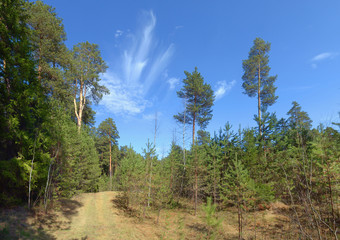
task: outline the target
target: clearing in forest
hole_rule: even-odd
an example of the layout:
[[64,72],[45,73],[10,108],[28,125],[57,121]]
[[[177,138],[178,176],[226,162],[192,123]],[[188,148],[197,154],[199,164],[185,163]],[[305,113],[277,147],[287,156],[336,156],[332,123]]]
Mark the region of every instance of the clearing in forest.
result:
[[[132,210],[128,211],[120,206],[119,192],[100,192],[96,193],[87,193],[81,194],[69,200],[61,200],[60,205],[57,209],[46,214],[36,211],[35,214],[28,213],[24,208],[11,209],[0,212],[0,239],[77,239],[81,240],[86,239],[190,239],[206,239],[207,229],[204,223],[202,211],[196,216],[193,215],[194,210],[190,209],[189,205],[184,208],[163,210],[160,215],[159,223],[157,223],[157,213],[152,211],[147,211],[146,216],[142,218]],[[286,235],[289,231],[288,221],[287,217],[277,211],[269,210],[271,211],[262,211],[257,213],[257,235],[260,239],[264,238],[273,239],[283,237],[285,240]],[[219,231],[217,239],[237,239],[238,234],[237,221],[237,212],[230,209],[227,211],[222,211],[217,214],[224,220]],[[254,234],[253,215],[248,215],[248,226],[244,229],[245,235],[249,237]]]

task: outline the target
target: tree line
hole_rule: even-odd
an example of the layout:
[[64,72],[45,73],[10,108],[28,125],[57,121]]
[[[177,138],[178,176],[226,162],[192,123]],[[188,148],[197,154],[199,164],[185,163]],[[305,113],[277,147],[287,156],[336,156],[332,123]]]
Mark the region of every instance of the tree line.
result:
[[257,97],[258,106],[257,113],[254,117],[258,127],[234,129],[227,121],[224,127],[210,135],[205,129],[213,116],[214,93],[197,68],[191,73],[186,71],[182,89],[177,92],[178,97],[184,100],[184,111],[174,115],[174,120],[183,126],[183,137],[187,125],[193,130],[190,148],[186,149],[185,138],[181,144],[174,137],[168,155],[160,159],[156,152],[157,114],[155,118],[155,131],[153,141],[148,140],[141,155],[130,146],[118,146],[119,132],[113,119],[109,117],[94,128],[94,112],[90,106],[99,102],[104,94],[109,94],[108,89],[100,83],[100,77],[107,67],[101,56],[98,45],[87,42],[78,43],[70,50],[65,45],[66,35],[62,21],[57,15],[54,8],[40,1],[30,2],[19,0],[3,0],[0,4],[0,130],[0,206],[18,205],[27,202],[29,208],[42,204],[46,211],[58,198],[71,197],[77,193],[116,190],[120,191],[125,208],[135,208],[143,216],[150,209],[155,209],[160,213],[163,208],[180,208],[182,198],[192,200],[192,210],[195,215],[200,204],[207,201],[221,209],[234,205],[238,212],[239,238],[242,239],[248,213],[266,209],[274,201],[282,201],[291,207],[291,220],[299,231],[300,237],[308,239],[333,237],[337,240],[339,220],[340,133],[336,128],[340,125],[312,127],[312,120],[296,101],[292,102],[292,108],[287,110],[287,117],[278,119],[275,113],[267,111],[277,100],[275,82],[278,76],[270,76],[269,58],[270,44],[260,38],[256,38],[247,58],[242,63],[244,73],[242,77],[244,93],[250,97]]

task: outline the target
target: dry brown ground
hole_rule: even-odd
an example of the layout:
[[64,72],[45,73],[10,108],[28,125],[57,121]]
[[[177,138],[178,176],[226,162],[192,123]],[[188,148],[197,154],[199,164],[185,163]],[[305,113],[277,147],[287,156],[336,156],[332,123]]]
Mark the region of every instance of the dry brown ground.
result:
[[[132,210],[128,211],[120,206],[119,195],[117,192],[101,192],[99,193],[91,193],[81,194],[70,200],[61,200],[59,209],[46,215],[42,213],[28,214],[25,209],[21,208],[9,210],[5,210],[0,213],[0,239],[113,239],[205,239],[207,235],[207,229],[203,219],[203,213],[201,212],[196,216],[193,215],[191,210],[178,209],[162,210],[160,216],[159,224],[156,223],[157,213],[148,211],[145,217],[138,217]],[[255,239],[255,224],[256,226],[256,239],[295,239],[296,236],[292,235],[295,230],[289,223],[289,218],[283,213],[287,210],[285,205],[278,204],[270,210],[261,211],[256,213],[256,225],[253,213],[248,214],[245,219],[244,239]],[[219,212],[218,216],[223,219],[222,225],[217,234],[217,239],[237,239],[238,234],[237,221],[237,214],[234,208]]]

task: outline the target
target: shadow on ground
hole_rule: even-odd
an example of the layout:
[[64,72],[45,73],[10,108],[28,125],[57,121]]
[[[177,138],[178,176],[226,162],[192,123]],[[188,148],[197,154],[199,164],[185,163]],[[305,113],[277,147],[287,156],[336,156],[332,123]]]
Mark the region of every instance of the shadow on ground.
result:
[[65,199],[61,200],[60,201],[60,209],[62,214],[69,219],[74,215],[78,213],[78,208],[82,207],[83,205],[83,204],[75,200]]
[[37,228],[34,224],[29,224],[28,219],[33,217],[33,213],[28,212],[25,208],[19,207],[21,208],[9,209],[0,209],[0,239],[44,239],[49,240],[56,238],[41,228]]
[[30,212],[26,209],[22,207],[18,207],[10,209],[0,209],[0,239],[47,239],[45,240],[57,239],[49,233],[52,230],[66,230],[70,229],[70,225],[72,217],[77,214],[78,210],[82,205],[80,202],[73,200],[66,199],[64,200],[60,200],[57,211],[50,211],[49,213],[45,213],[36,209]]
[[127,201],[125,197],[121,194],[115,196],[115,198],[110,201],[113,203],[114,208],[116,208],[121,211],[127,216],[130,217],[140,217],[140,213],[136,210],[132,208],[128,207],[127,206]]

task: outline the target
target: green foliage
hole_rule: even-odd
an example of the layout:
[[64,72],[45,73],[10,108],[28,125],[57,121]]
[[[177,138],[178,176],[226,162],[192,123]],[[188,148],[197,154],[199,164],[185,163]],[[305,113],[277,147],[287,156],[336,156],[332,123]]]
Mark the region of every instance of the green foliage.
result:
[[[158,161],[154,145],[148,142],[142,156],[129,147],[118,147],[119,133],[114,121],[109,117],[99,125],[98,129],[94,128],[94,112],[90,105],[98,102],[108,90],[100,82],[100,77],[107,67],[100,55],[99,46],[86,42],[78,44],[70,52],[65,45],[66,36],[62,22],[53,8],[40,1],[2,0],[0,4],[0,200],[0,206],[19,204],[28,199],[28,183],[32,171],[31,194],[33,201],[42,196],[51,200],[55,197],[71,197],[77,193],[109,190],[111,158],[114,164],[115,187],[122,191],[125,206],[138,208],[144,211],[149,207],[160,211],[164,208],[179,207],[180,197],[195,198],[195,209],[202,199],[207,199],[207,204],[203,208],[210,239],[214,238],[221,221],[216,218],[216,204],[234,205],[238,210],[239,230],[242,234],[243,220],[251,207],[254,211],[263,202],[269,203],[277,199],[291,204],[293,211],[298,204],[305,209],[291,218],[298,224],[301,233],[318,231],[319,239],[328,237],[326,233],[336,233],[339,218],[340,134],[334,128],[321,126],[312,130],[312,122],[307,113],[301,110],[301,106],[294,101],[286,119],[278,119],[276,114],[265,111],[277,100],[275,83],[277,76],[270,76],[269,58],[270,44],[257,37],[247,59],[243,61],[243,92],[251,97],[258,96],[258,114],[255,118],[259,128],[240,129],[236,134],[229,123],[212,137],[204,130],[211,119],[214,95],[210,85],[206,83],[196,67],[192,73],[186,72],[182,89],[176,94],[186,102],[185,110],[173,117],[180,123],[193,124],[193,146],[187,150],[180,147],[173,141],[168,156]],[[195,145],[196,123],[200,127]],[[78,125],[85,123],[81,132],[75,124],[76,119]],[[186,151],[186,164],[183,160],[183,151]],[[7,235],[4,228],[0,236]],[[181,219],[179,230],[184,227]],[[310,219],[303,222],[299,218]]]
[[222,219],[217,218],[216,215],[216,210],[217,206],[216,204],[212,204],[212,200],[211,197],[208,197],[207,200],[207,204],[204,206],[202,208],[205,214],[204,219],[205,222],[208,228],[208,238],[206,239],[215,239],[218,229],[221,227]]
[[26,3],[27,12],[29,16],[28,21],[31,30],[30,33],[30,40],[32,47],[32,52],[37,65],[38,78],[42,85],[46,94],[61,101],[71,101],[70,83],[66,80],[64,70],[68,68],[70,64],[71,56],[65,44],[66,36],[62,22],[62,19],[57,16],[55,9],[50,6],[45,4],[41,1],[37,1],[35,2],[30,2]]
[[193,145],[194,143],[194,138],[195,124],[197,123],[203,129],[207,126],[209,122],[212,118],[212,109],[213,103],[215,98],[212,90],[210,84],[204,83],[204,79],[198,71],[196,66],[195,69],[192,73],[185,71],[186,78],[182,80],[184,85],[181,90],[177,92],[178,97],[186,100],[186,110],[182,113],[177,114],[179,115],[174,115],[174,118],[179,122],[184,123],[184,113],[185,115],[185,124],[193,124]]
[[[115,123],[111,117],[101,122],[97,129],[96,138],[96,145],[98,153],[100,157],[101,166],[102,170],[102,174],[113,176],[112,171],[110,174],[110,163],[112,168],[112,162],[114,162],[114,173],[116,173],[118,166],[118,142],[119,134]],[[111,163],[110,161],[111,158]]]
[[213,202],[216,203],[219,198],[219,186],[221,183],[222,178],[221,177],[221,173],[223,168],[223,164],[222,160],[223,160],[221,152],[221,148],[217,143],[213,142],[210,146],[206,146],[207,155],[205,159],[206,159],[207,171],[207,178],[206,185],[208,195],[213,197]]
[[304,111],[301,111],[301,106],[295,101],[293,101],[292,104],[293,105],[291,109],[288,111],[287,115],[289,115],[288,121],[291,127],[291,128],[301,130],[306,129],[310,129],[312,122],[308,115],[308,113]]
[[235,160],[234,158],[229,166],[228,172],[225,175],[225,186],[222,186],[222,191],[225,192],[224,199],[228,202],[234,203],[240,205],[245,204],[247,200],[254,195],[254,182],[250,177],[248,171],[237,157],[236,154]]
[[37,78],[29,40],[29,30],[26,23],[28,17],[25,11],[25,6],[24,1],[2,1],[0,4],[0,14],[1,18],[0,27],[0,96],[0,165],[3,166],[0,177],[1,187],[0,186],[1,199],[8,199],[0,202],[1,205],[25,200],[27,196],[27,188],[28,184],[27,177],[31,167],[31,161],[35,150],[33,146],[35,142],[37,143],[36,156],[34,163],[34,176],[33,189],[38,189],[41,185],[41,178],[46,172],[45,168],[48,157],[46,154],[46,148],[49,144],[46,128],[48,125],[48,113],[46,101],[40,84]]
[[[182,151],[181,147],[175,144],[175,142],[172,142],[171,149],[169,155],[163,159],[162,160],[161,165],[163,169],[163,173],[166,178],[169,179],[165,182],[168,182],[170,191],[172,192],[169,194],[179,197],[182,191],[185,174],[184,167],[182,160]],[[176,203],[172,201],[172,204],[176,205]]]
[[116,126],[115,123],[112,118],[107,118],[107,119],[100,123],[100,124],[97,129],[99,139],[100,138],[102,138],[105,143],[111,143],[111,145],[116,145],[119,137],[119,134]]
[[74,46],[72,51],[73,57],[72,66],[69,75],[70,79],[73,83],[73,87],[77,90],[79,89],[84,96],[88,96],[93,102],[97,104],[101,99],[103,95],[109,93],[108,89],[104,86],[100,84],[100,74],[106,72],[107,66],[101,57],[99,47],[97,44],[92,44],[88,42],[84,42],[78,44]]
[[261,112],[265,112],[269,106],[273,105],[276,101],[278,97],[274,95],[277,88],[274,86],[277,76],[269,76],[270,67],[268,66],[269,60],[268,52],[270,51],[270,43],[266,42],[260,38],[255,38],[253,47],[250,50],[248,59],[244,60],[242,64],[244,72],[243,77],[242,75],[243,82],[242,86],[244,90],[244,94],[246,94],[250,97],[254,97],[257,96],[258,102],[258,115],[254,118],[258,123],[260,136],[262,136],[262,124]]
[[61,173],[58,177],[59,184],[62,196],[70,197],[79,192],[91,192],[99,190],[98,189],[97,179],[100,177],[99,158],[95,149],[94,140],[89,135],[87,131],[82,131],[79,136],[76,125],[70,120],[66,118],[59,127],[59,130],[62,135],[61,144],[62,148],[60,156],[61,165],[59,170]]
[[172,190],[170,186],[171,176],[169,176],[169,169],[160,162],[157,162],[156,166],[155,167],[155,172],[153,184],[153,189],[152,202],[154,207],[160,211],[162,209],[168,206],[171,202],[173,198],[173,194]]
[[250,97],[254,97],[260,94],[261,104],[261,110],[265,111],[269,105],[270,106],[275,103],[278,97],[275,94],[276,87],[274,86],[277,76],[269,76],[270,67],[268,66],[269,60],[268,51],[269,53],[271,44],[267,42],[260,38],[255,38],[253,47],[250,50],[248,59],[244,60],[242,64],[244,72],[244,74],[242,77],[243,81],[242,87],[245,89],[244,94],[246,94]]
[[122,160],[121,159],[121,164],[118,170],[118,177],[120,180],[120,188],[123,192],[126,201],[125,203],[126,207],[130,207],[130,205],[135,205],[139,206],[145,201],[147,194],[147,187],[145,183],[145,179],[146,173],[145,163],[143,157],[135,152],[131,147],[126,148],[126,154]]
[[204,145],[209,143],[210,141],[210,133],[206,131],[202,130],[198,130],[197,133],[197,144],[200,145]]

